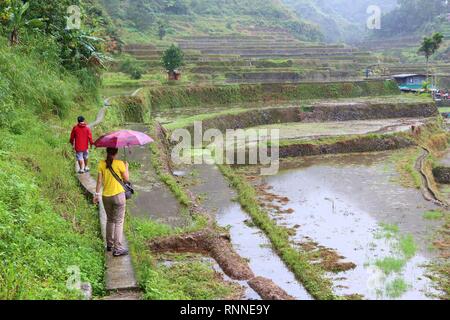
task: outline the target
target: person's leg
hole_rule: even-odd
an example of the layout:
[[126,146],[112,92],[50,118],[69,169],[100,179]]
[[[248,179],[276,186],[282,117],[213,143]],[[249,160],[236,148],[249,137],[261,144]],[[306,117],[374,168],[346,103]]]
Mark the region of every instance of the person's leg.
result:
[[114,208],[114,201],[113,197],[103,197],[103,203],[107,218],[106,229],[106,235],[107,247],[112,249],[114,246],[114,234],[115,224],[114,213],[115,215]]
[[116,218],[115,221],[115,229],[114,231],[115,235],[114,248],[114,254],[118,254],[122,255],[127,253],[123,245],[123,233],[124,223],[126,208],[126,201],[125,194],[123,193],[116,196],[115,203]]
[[87,151],[83,153],[84,161],[84,167],[85,171],[89,171],[88,162],[89,156],[89,152]]
[[80,154],[80,152],[76,152],[76,158],[78,162],[79,166],[79,171],[80,169],[79,173],[83,173],[84,171],[85,165],[82,151]]

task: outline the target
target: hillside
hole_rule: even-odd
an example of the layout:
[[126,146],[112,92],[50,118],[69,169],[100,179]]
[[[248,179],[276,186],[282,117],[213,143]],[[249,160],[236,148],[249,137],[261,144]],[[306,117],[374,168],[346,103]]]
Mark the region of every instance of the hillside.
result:
[[120,34],[128,43],[157,41],[161,24],[168,37],[187,36],[193,35],[244,34],[256,33],[260,30],[274,30],[287,32],[302,40],[313,41],[322,40],[322,35],[316,26],[300,19],[278,0],[263,1],[253,0],[234,1],[214,0],[127,0],[123,1],[113,0],[101,0],[109,15],[115,20],[117,26],[123,29]]
[[360,1],[342,0],[283,0],[284,3],[295,11],[300,18],[311,21],[319,25],[324,37],[327,42],[352,42],[360,40],[366,35],[366,22],[368,17],[367,8],[371,5],[378,5],[384,14],[390,11],[396,6],[396,0],[364,0]]

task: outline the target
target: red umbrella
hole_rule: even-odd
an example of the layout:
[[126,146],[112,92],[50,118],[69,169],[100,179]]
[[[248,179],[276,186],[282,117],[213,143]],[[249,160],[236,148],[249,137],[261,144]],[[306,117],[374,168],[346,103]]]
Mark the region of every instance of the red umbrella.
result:
[[114,132],[103,136],[98,139],[94,144],[97,148],[118,148],[134,146],[142,146],[154,142],[152,138],[145,134],[144,133],[130,130],[119,130],[121,131]]
[[107,134],[101,137],[95,141],[94,145],[98,148],[125,148],[133,146],[142,146],[154,142],[152,138],[145,134],[144,133],[130,130],[122,130]]

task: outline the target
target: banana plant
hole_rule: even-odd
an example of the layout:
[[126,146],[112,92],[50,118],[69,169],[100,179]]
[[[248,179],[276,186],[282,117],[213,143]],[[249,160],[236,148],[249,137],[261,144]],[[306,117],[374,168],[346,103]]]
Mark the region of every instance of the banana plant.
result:
[[77,69],[81,67],[98,68],[105,68],[105,63],[112,60],[107,56],[97,49],[98,43],[103,42],[103,39],[85,34],[82,30],[67,30],[59,37],[59,42],[63,44],[63,53],[62,55],[64,64],[70,68]]
[[29,8],[29,3],[24,3],[20,0],[12,0],[11,5],[7,8],[8,16],[8,23],[10,30],[10,35],[9,40],[11,46],[18,45],[20,41],[19,37],[20,31],[24,28],[41,28],[44,24],[44,20],[40,18],[31,19],[27,20],[25,16],[26,12]]

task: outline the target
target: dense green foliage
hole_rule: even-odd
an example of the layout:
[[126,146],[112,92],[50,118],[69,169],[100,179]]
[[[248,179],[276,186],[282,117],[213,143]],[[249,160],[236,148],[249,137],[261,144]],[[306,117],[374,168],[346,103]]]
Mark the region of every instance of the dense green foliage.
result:
[[[436,53],[436,52],[440,47],[443,41],[444,36],[440,33],[435,33],[430,37],[425,37],[418,52],[423,55],[425,56],[427,64],[427,79],[428,81],[429,70],[428,65],[430,57]],[[428,84],[424,82],[425,90],[428,90]]]
[[230,1],[214,0],[101,0],[110,15],[126,28],[122,31],[127,34],[146,31],[146,40],[161,38],[160,20],[165,22],[165,34],[170,35],[187,35],[212,33],[227,33],[240,32],[240,27],[249,28],[253,26],[275,28],[281,28],[290,32],[297,37],[307,40],[320,40],[322,36],[316,27],[300,19],[277,0],[260,1],[256,0]]
[[163,66],[167,71],[172,72],[178,69],[183,65],[184,61],[184,54],[182,50],[178,47],[174,45],[173,45],[164,51],[162,58],[162,64]]
[[141,79],[143,74],[145,71],[143,65],[138,61],[134,58],[130,56],[125,56],[121,62],[120,60],[119,71],[120,71],[126,74],[130,75],[131,79],[136,80],[137,80]]
[[103,291],[103,247],[101,241],[96,210],[88,204],[80,192],[75,176],[70,174],[73,170],[73,157],[67,139],[72,124],[71,118],[84,110],[83,106],[96,103],[89,90],[85,90],[76,77],[70,74],[59,65],[57,49],[51,40],[39,37],[29,39],[26,46],[9,47],[6,39],[0,39],[0,133],[2,137],[0,144],[0,229],[0,299],[58,299],[79,298],[79,292],[67,290],[66,283],[70,275],[67,268],[73,266],[80,267],[81,280],[92,283],[95,294],[100,295]]
[[423,30],[430,24],[434,24],[436,26],[443,23],[447,18],[448,5],[445,4],[445,1],[439,0],[398,0],[398,7],[386,14],[382,18],[382,28],[379,30],[374,30],[375,34],[382,37],[396,35],[406,35]]

